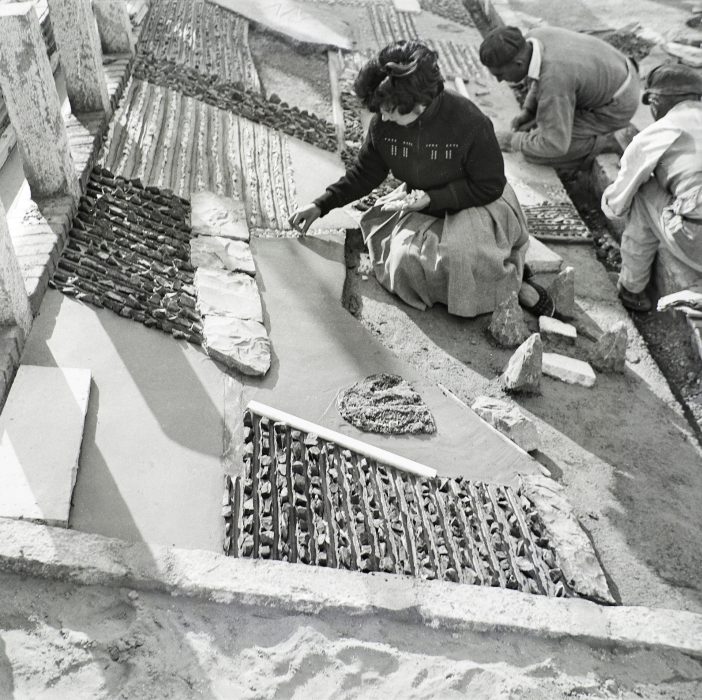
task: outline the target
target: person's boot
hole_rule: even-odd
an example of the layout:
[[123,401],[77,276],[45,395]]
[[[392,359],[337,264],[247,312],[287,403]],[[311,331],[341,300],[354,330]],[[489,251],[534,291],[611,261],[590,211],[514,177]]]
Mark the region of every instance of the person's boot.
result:
[[645,291],[637,292],[632,292],[622,285],[620,283],[619,288],[619,297],[624,307],[632,311],[639,312],[646,312],[651,310],[652,304]]

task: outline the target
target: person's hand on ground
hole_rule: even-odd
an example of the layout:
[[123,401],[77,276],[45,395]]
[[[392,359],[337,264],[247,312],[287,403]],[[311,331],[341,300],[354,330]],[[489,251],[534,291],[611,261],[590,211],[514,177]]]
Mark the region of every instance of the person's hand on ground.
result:
[[495,134],[499,145],[502,152],[512,152],[512,132],[508,131],[496,131]]
[[319,207],[312,203],[297,209],[289,218],[289,223],[292,228],[303,234],[307,232],[312,223],[321,216],[321,211]]
[[532,128],[535,121],[534,115],[529,110],[522,110],[511,122],[510,126],[513,131],[527,131]]

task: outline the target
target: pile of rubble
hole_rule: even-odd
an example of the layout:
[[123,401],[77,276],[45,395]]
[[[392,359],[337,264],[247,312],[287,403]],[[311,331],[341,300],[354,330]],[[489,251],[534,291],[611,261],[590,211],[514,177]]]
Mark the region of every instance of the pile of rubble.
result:
[[244,420],[244,476],[226,477],[222,511],[225,521],[224,551],[229,555],[278,560],[367,572],[378,571],[471,584],[496,586],[550,596],[571,595],[539,514],[527,498],[510,487],[446,478],[421,478],[365,458],[326,441],[247,411]]

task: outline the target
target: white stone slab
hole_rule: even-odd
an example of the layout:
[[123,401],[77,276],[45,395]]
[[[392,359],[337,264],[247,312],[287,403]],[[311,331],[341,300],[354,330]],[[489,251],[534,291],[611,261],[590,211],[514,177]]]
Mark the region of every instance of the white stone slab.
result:
[[197,293],[197,307],[202,316],[219,315],[230,316],[240,319],[251,319],[263,323],[262,308],[258,288],[254,279],[245,273],[233,272],[203,267],[199,267],[196,272],[194,281]]
[[393,3],[397,11],[402,12],[421,13],[421,6],[418,0],[393,0]]
[[249,244],[243,241],[224,238],[219,236],[200,236],[191,240],[191,264],[196,267],[206,267],[223,270],[244,272],[250,275],[255,275],[255,265]]
[[545,316],[539,317],[539,331],[543,339],[566,342],[574,345],[577,338],[577,329],[572,325],[551,317]]
[[548,248],[545,244],[531,236],[526,255],[526,262],[534,273],[550,273],[560,271],[563,261],[560,256]]
[[203,328],[204,346],[208,354],[213,358],[248,375],[264,375],[269,369],[271,360],[270,343],[266,330],[262,323],[251,320],[244,320],[228,317],[212,315],[204,317]]
[[208,191],[200,191],[191,194],[191,227],[194,235],[216,236],[245,241],[249,241],[249,234],[244,203],[238,200]]
[[543,353],[542,360],[542,373],[570,384],[578,384],[586,387],[590,387],[594,385],[596,380],[596,376],[590,365],[586,362],[555,353]]
[[348,51],[352,48],[351,40],[306,11],[302,3],[297,3],[292,0],[211,0],[209,1],[275,31],[302,42],[337,47]]
[[76,480],[85,419],[90,391],[91,370],[32,366],[20,366],[0,418],[0,516],[38,521],[51,525],[68,527],[72,495]]
[[523,414],[519,407],[507,401],[486,396],[479,396],[471,407],[481,418],[498,430],[524,450],[530,452],[540,449],[541,439],[536,423]]

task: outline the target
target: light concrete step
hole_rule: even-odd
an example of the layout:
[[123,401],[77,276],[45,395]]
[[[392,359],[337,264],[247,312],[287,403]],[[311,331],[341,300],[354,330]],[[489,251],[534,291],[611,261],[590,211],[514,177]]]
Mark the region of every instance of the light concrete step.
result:
[[24,365],[19,368],[0,418],[0,516],[40,522],[55,526],[68,527],[72,495],[76,480],[85,419],[90,391],[91,370]]

